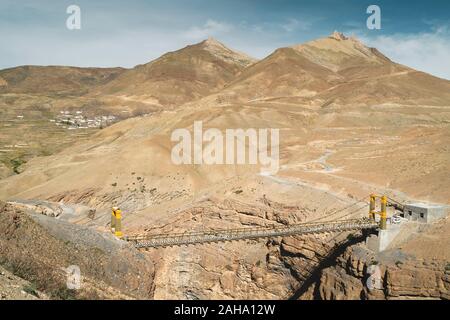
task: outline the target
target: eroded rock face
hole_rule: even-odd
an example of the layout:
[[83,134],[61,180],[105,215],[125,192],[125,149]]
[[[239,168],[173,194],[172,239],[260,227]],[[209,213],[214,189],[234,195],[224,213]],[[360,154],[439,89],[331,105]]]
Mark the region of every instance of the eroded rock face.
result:
[[[328,300],[337,300],[350,299],[354,300],[365,299],[406,299],[410,298],[419,299],[449,299],[450,279],[450,272],[447,261],[439,260],[427,262],[410,257],[396,261],[376,261],[376,256],[360,245],[348,248],[342,256],[338,258],[336,265],[322,270],[320,279],[313,286],[312,293],[306,294],[301,298],[316,298]],[[374,281],[372,287],[369,283],[371,276]],[[379,275],[379,282],[376,282],[376,271]],[[390,255],[395,256],[395,252]]]
[[434,265],[424,265],[418,263],[395,269],[397,268],[388,269],[386,275],[386,286],[387,296],[392,298],[401,297],[412,297],[435,298],[449,299],[450,279],[449,274],[450,274],[449,270],[445,271],[445,266],[438,263]]
[[346,273],[346,271],[344,268],[337,266],[338,267],[326,269],[323,273],[320,279],[320,284],[318,290],[320,297],[325,300],[342,300],[346,299],[357,300],[361,299],[361,296],[364,291],[363,285],[359,278],[356,278]]
[[[315,276],[317,265],[332,251],[335,240],[329,240],[337,235],[314,236],[264,239],[256,241],[252,240],[159,249],[151,249],[147,252],[152,261],[156,261],[155,286],[154,299],[290,299],[308,281]],[[221,201],[210,199],[191,208],[177,214],[175,220],[168,222],[160,228],[155,227],[149,233],[172,233],[186,230],[195,231],[245,227],[278,225],[299,223],[309,214],[305,208],[282,205],[264,198],[259,205],[252,205],[232,199]]]
[[30,212],[67,221],[74,221],[79,220],[85,218],[91,219],[95,218],[96,209],[81,205],[77,204],[65,204],[61,202],[54,202],[39,200],[18,200],[7,202],[15,208],[26,212]]

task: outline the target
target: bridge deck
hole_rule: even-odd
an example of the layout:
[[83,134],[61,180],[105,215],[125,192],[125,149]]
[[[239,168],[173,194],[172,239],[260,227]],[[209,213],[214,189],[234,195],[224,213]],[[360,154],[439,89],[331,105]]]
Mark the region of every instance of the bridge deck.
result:
[[287,226],[275,227],[266,227],[250,228],[215,230],[215,231],[168,234],[160,234],[140,236],[133,236],[127,237],[124,239],[134,243],[136,248],[153,248],[217,242],[231,241],[247,239],[254,239],[275,237],[282,236],[289,236],[305,234],[314,234],[321,233],[371,229],[378,227],[378,223],[366,218],[361,219],[356,219],[337,221],[314,223],[306,223]]

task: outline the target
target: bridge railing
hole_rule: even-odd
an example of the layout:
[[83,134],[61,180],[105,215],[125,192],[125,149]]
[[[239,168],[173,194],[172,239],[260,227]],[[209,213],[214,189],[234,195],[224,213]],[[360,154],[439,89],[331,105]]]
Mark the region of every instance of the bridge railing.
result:
[[137,248],[163,247],[168,246],[196,244],[201,243],[230,241],[237,240],[265,238],[283,236],[290,236],[294,235],[357,230],[378,228],[378,224],[369,219],[365,218],[363,219],[355,219],[339,221],[306,223],[287,226],[276,226],[247,228],[231,229],[213,230],[202,232],[195,232],[168,234],[161,234],[133,236],[126,237],[125,240],[133,242]]

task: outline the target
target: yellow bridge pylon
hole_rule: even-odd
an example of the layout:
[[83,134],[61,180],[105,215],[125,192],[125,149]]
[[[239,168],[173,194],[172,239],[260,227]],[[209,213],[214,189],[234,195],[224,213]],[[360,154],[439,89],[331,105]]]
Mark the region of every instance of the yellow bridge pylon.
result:
[[[377,214],[380,215],[380,224],[379,226],[381,230],[385,230],[387,227],[387,207],[388,201],[386,195],[380,196],[373,194],[371,194],[370,197],[369,214],[369,218],[374,221],[375,221],[375,217]],[[380,198],[380,211],[376,211],[376,200]]]
[[111,221],[111,230],[114,235],[119,238],[122,238],[123,236],[121,225],[121,221],[122,217],[121,211],[118,207],[114,207],[112,208]]

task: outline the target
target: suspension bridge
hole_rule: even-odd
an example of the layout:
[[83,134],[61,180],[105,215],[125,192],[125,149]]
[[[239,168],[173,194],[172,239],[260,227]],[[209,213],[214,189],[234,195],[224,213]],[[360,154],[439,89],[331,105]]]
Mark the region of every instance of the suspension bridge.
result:
[[229,229],[213,231],[155,235],[145,236],[126,237],[125,240],[129,241],[134,243],[136,248],[154,248],[172,246],[191,245],[196,244],[255,239],[283,236],[288,236],[338,232],[371,229],[379,227],[377,223],[367,218],[361,219],[352,219],[341,221],[336,221],[321,223],[306,223],[280,227],[265,227],[251,228]]
[[[134,244],[135,247],[139,249],[168,247],[172,246],[195,245],[199,244],[268,238],[327,233],[333,233],[353,231],[374,230],[378,228],[382,229],[386,229],[386,207],[389,205],[397,209],[401,207],[401,203],[383,196],[370,195],[370,203],[365,202],[361,199],[345,207],[335,211],[325,216],[306,223],[277,226],[213,230],[198,232],[173,233],[165,234],[148,234],[123,237],[124,240]],[[113,208],[113,224],[116,228],[115,232],[117,236],[122,237],[121,231],[116,229],[120,226],[121,211],[117,208]],[[364,218],[348,218],[356,213],[359,214],[364,207],[369,207],[369,216]],[[380,212],[375,211],[376,198],[380,198]],[[380,221],[376,223],[375,218],[376,213],[380,215]],[[324,219],[330,219],[332,216],[334,220],[328,221],[320,221]],[[355,210],[349,212],[353,206]]]

